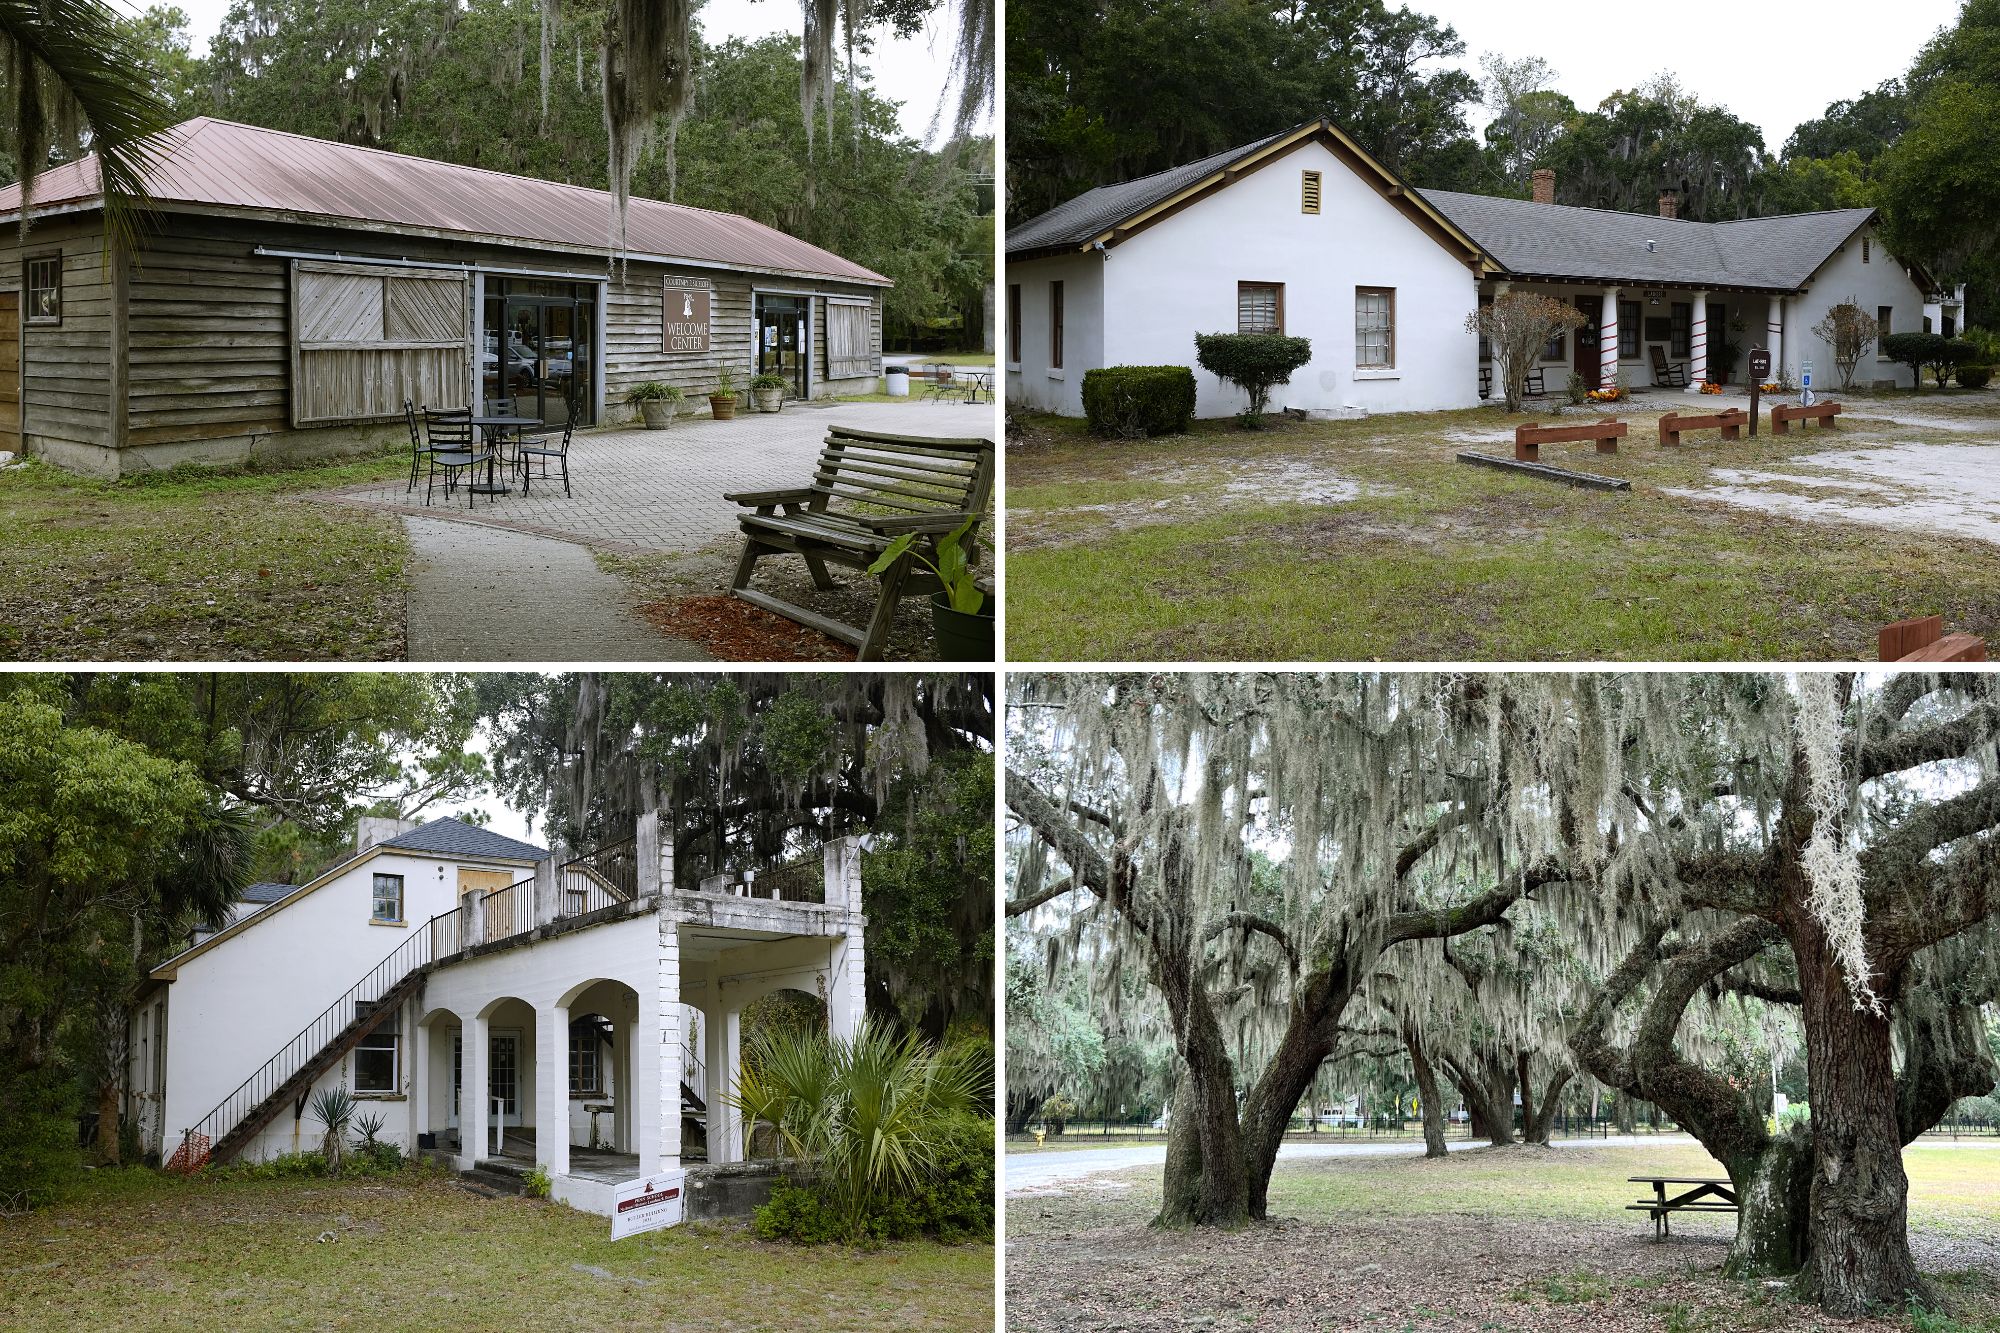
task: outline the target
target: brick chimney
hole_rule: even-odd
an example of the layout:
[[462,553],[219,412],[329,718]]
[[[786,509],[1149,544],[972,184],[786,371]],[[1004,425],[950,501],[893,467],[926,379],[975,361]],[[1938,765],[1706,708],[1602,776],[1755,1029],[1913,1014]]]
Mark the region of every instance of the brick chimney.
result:
[[1659,217],[1670,219],[1677,219],[1677,195],[1675,191],[1669,189],[1661,191],[1658,201]]
[[1555,192],[1555,173],[1552,169],[1543,168],[1532,171],[1532,201],[1539,204],[1553,204]]

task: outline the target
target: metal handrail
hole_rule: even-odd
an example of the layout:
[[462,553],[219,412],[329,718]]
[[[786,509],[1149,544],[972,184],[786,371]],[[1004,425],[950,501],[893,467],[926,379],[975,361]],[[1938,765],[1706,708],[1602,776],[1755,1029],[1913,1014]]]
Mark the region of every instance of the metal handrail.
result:
[[628,901],[637,897],[639,881],[636,834],[581,854],[562,864],[560,868],[565,897],[574,883],[586,881],[608,894],[610,901]]
[[491,943],[528,933],[536,927],[532,877],[501,889],[490,891],[482,898],[482,943]]
[[184,1131],[184,1144],[203,1136],[211,1144],[226,1136],[360,1017],[358,1007],[379,1001],[417,969],[431,962],[432,931],[428,928],[413,934],[301,1031],[191,1129]]

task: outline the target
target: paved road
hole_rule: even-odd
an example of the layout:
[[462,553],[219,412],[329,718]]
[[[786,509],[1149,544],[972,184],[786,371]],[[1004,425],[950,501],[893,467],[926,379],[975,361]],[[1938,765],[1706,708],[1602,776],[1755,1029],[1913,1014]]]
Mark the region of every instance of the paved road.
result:
[[[1164,1143],[1125,1147],[1008,1154],[1004,1160],[1004,1177],[1007,1193],[1044,1192],[1100,1174],[1138,1166],[1162,1166],[1166,1157]],[[1286,1143],[1280,1147],[1280,1161],[1314,1158],[1421,1154],[1421,1144],[1406,1143]],[[1695,1146],[1691,1136],[1666,1134],[1554,1140],[1555,1148],[1598,1148]],[[1960,1140],[1926,1140],[1919,1146],[2000,1149],[2000,1139],[1990,1137]],[[1452,1140],[1447,1147],[1457,1151],[1488,1146],[1482,1141]]]

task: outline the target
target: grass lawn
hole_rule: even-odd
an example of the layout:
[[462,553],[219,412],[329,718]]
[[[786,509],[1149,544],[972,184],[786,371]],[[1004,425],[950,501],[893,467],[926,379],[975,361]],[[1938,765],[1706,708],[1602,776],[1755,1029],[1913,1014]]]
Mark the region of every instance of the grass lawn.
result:
[[400,518],[310,499],[309,492],[407,471],[407,452],[344,464],[262,472],[183,469],[114,483],[83,479],[38,462],[0,472],[0,656],[18,660],[380,660],[401,658],[405,640],[402,576],[406,547]]
[[[1077,420],[1020,416],[1007,453],[1008,647],[1014,660],[1397,660],[1432,661],[1873,659],[1878,627],[1910,615],[1942,613],[1953,629],[2000,634],[2000,542],[1828,516],[1801,518],[1796,509],[1867,497],[1886,508],[1951,494],[1955,476],[1927,495],[1902,489],[1901,476],[1857,483],[1814,462],[1828,453],[1895,445],[1947,445],[1962,469],[1967,449],[2000,440],[2000,394],[1902,394],[1849,398],[1839,431],[1722,443],[1714,432],[1688,435],[1678,451],[1659,447],[1654,426],[1665,403],[1618,413],[1632,432],[1617,456],[1596,455],[1588,444],[1544,446],[1542,461],[1632,481],[1628,494],[1581,490],[1456,463],[1461,449],[1511,456],[1511,427],[1528,418],[1573,425],[1605,413],[1572,409],[1510,417],[1496,407],[1329,422],[1282,420],[1261,433],[1205,421],[1186,436],[1134,441],[1094,439]],[[1775,501],[1761,508],[1710,499],[1739,484]],[[1741,399],[1674,402],[1681,412],[1712,411]]]
[[1827,1320],[1780,1282],[1724,1280],[1719,1271],[1735,1221],[1728,1215],[1685,1216],[1668,1242],[1656,1243],[1645,1215],[1622,1211],[1645,1188],[1626,1181],[1634,1174],[1720,1175],[1718,1166],[1697,1147],[1665,1144],[1639,1148],[1479,1149],[1428,1162],[1417,1154],[1282,1162],[1272,1180],[1269,1223],[1229,1233],[1157,1231],[1146,1224],[1159,1204],[1159,1168],[1121,1172],[1064,1189],[1008,1197],[1008,1313],[1012,1330],[1216,1328],[1404,1330],[1408,1333],[1610,1329],[1697,1333],[1913,1330],[1917,1333],[2000,1333],[2000,1243],[1991,1222],[2000,1212],[2000,1148],[1917,1147],[1906,1151],[1913,1249],[1948,1306],[1941,1313],[1842,1323]]
[[311,1180],[185,1182],[148,1172],[99,1172],[72,1203],[0,1221],[0,1327],[20,1329],[504,1329],[555,1321],[563,1327],[716,1330],[991,1330],[995,1305],[992,1245],[899,1244],[870,1252],[761,1242],[738,1225],[694,1224],[612,1243],[607,1219],[525,1199],[477,1197],[445,1179],[335,1182]]

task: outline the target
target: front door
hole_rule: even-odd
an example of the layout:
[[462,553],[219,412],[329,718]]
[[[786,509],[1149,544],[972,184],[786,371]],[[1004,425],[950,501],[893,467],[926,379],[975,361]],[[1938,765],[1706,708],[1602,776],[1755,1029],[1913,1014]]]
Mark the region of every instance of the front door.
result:
[[[520,1070],[519,1065],[520,1033],[516,1031],[489,1032],[489,1099],[498,1098],[502,1103],[501,1123],[505,1126],[520,1126]],[[459,1128],[463,1081],[463,1030],[453,1036],[452,1092],[451,1111],[448,1122],[451,1128]]]
[[757,374],[777,374],[788,380],[790,396],[802,399],[808,397],[806,317],[810,298],[761,294],[757,298]]
[[1593,388],[1600,387],[1598,381],[1601,370],[1599,348],[1603,298],[1599,296],[1579,296],[1575,298],[1576,308],[1585,316],[1585,323],[1575,331],[1573,338],[1573,372]]
[[20,396],[21,374],[20,293],[0,291],[0,451],[21,453],[21,411]]
[[579,426],[590,423],[595,384],[591,372],[596,302],[576,296],[507,296],[488,299],[482,395],[489,410],[499,401],[510,402],[513,414],[533,417],[554,428],[567,423],[573,406]]

